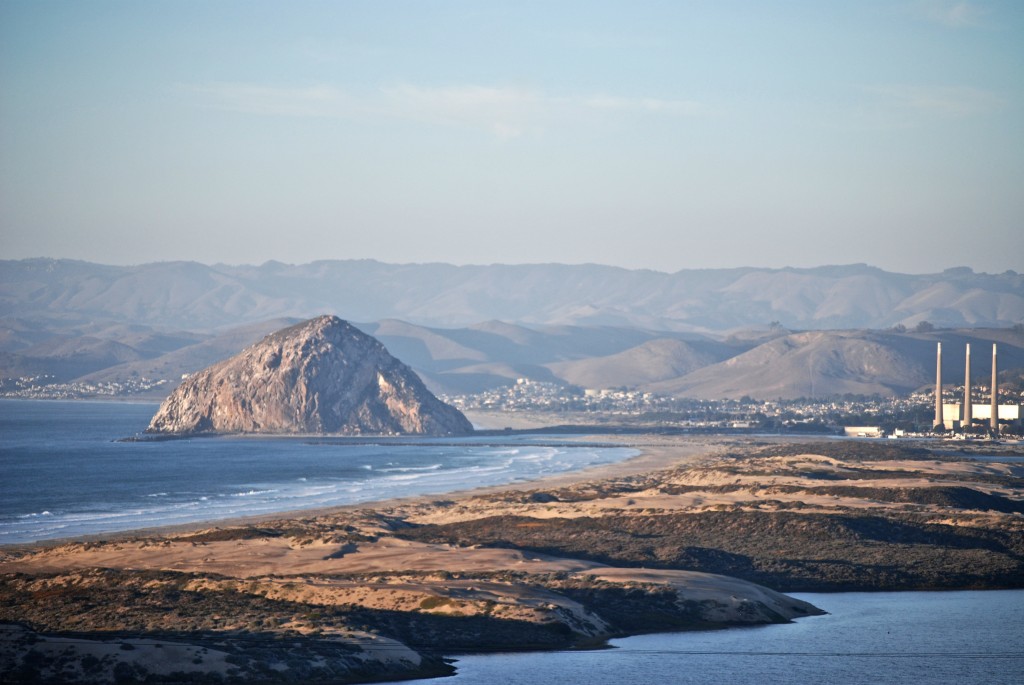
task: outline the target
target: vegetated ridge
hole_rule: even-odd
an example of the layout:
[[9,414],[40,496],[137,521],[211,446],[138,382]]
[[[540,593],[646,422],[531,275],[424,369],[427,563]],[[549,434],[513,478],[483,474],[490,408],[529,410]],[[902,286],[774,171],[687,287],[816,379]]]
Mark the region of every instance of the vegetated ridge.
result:
[[[398,530],[399,535],[421,543],[473,545],[585,559],[611,566],[690,570],[726,575],[789,592],[1024,588],[1024,483],[1015,464],[977,462],[963,456],[943,455],[907,442],[764,442],[740,443],[713,459],[647,474],[530,492],[504,492],[450,504],[449,511],[426,511],[407,519],[418,524]],[[1007,454],[1020,454],[1010,446]]]

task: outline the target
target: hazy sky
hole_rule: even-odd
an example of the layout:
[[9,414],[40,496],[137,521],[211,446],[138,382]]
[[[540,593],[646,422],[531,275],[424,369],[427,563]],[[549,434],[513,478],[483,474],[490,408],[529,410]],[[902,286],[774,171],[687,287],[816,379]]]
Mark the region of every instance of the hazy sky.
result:
[[963,264],[980,271],[1024,270],[1024,2],[923,0],[635,2],[418,1],[306,2],[0,0],[0,258],[67,257],[117,264],[179,259],[234,263],[369,258],[392,262],[591,262],[662,270],[746,265],[778,267],[860,262],[914,274]]

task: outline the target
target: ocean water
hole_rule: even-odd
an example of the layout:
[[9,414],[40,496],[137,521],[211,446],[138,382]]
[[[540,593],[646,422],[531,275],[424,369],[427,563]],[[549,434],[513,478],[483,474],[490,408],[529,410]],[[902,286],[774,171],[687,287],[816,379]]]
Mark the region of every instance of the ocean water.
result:
[[376,443],[334,439],[212,437],[178,440],[130,442],[118,441],[142,432],[157,409],[155,404],[0,400],[0,545],[268,513],[358,503],[413,495],[442,494],[478,487],[530,480],[553,474],[623,460],[638,453],[630,448],[581,446],[549,437],[512,436],[482,440],[472,438],[387,440]]
[[829,612],[824,616],[802,618],[791,624],[694,632],[646,635],[611,641],[611,650],[475,655],[457,656],[457,675],[433,682],[460,685],[534,685],[551,682],[587,685],[716,685],[769,685],[789,683],[903,685],[923,684],[944,685],[1010,685],[1024,682],[1024,590],[999,591],[793,594]]

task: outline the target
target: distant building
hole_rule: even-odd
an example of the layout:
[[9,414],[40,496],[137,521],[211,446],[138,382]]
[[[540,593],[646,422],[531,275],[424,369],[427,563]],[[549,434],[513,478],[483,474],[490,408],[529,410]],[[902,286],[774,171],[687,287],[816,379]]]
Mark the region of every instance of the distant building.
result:
[[[961,428],[960,411],[961,405],[957,403],[943,405],[944,426],[948,430],[957,430]],[[999,404],[997,419],[1001,422],[1016,423],[1020,422],[1020,406],[1015,404]],[[972,419],[976,421],[990,422],[991,416],[991,404],[972,404]]]
[[883,437],[883,432],[880,426],[851,426],[849,427],[844,427],[844,434],[848,437],[869,437],[876,438]]

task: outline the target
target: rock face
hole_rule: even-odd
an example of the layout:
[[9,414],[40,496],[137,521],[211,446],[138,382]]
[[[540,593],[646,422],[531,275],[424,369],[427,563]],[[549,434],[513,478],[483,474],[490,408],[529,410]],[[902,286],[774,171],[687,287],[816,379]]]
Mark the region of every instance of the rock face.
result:
[[280,434],[321,433],[344,434],[407,434],[446,435],[472,432],[472,425],[458,410],[438,400],[411,369],[390,355],[380,342],[335,316],[323,316],[277,331],[233,357],[191,376],[162,404],[146,432],[181,434],[210,433],[257,433]]

